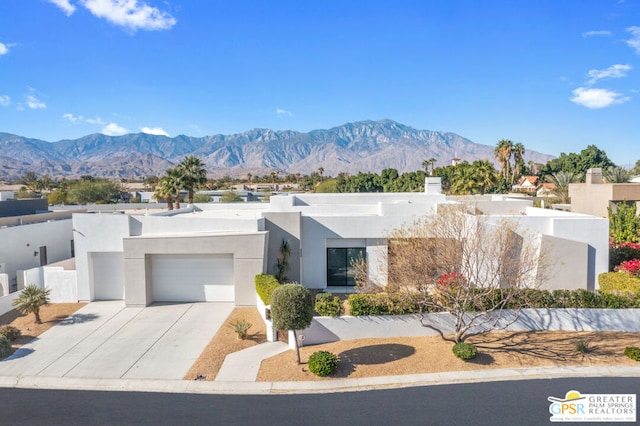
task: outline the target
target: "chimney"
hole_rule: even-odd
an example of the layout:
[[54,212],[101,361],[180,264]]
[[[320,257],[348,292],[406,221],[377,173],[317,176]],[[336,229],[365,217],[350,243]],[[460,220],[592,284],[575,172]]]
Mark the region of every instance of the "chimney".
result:
[[586,177],[586,183],[589,184],[602,184],[603,182],[602,168],[591,168],[587,170]]
[[426,177],[425,180],[425,194],[431,195],[436,194],[442,194],[441,179],[440,177]]

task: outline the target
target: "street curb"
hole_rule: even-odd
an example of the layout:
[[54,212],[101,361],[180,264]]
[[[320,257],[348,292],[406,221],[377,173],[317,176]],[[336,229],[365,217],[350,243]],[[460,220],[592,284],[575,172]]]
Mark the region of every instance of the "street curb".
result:
[[624,366],[595,366],[591,367],[545,367],[510,369],[493,369],[395,376],[385,376],[351,379],[330,379],[318,381],[284,382],[233,382],[133,379],[99,379],[28,376],[0,376],[0,387],[7,388],[62,390],[119,391],[200,394],[253,394],[273,395],[278,394],[308,394],[363,391],[454,384],[522,380],[550,379],[584,377],[640,377],[640,367]]

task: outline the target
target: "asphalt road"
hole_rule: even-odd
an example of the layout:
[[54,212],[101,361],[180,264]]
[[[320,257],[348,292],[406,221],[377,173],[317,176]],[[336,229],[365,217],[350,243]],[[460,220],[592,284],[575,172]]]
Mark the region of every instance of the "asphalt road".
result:
[[637,393],[640,383],[637,378],[580,378],[576,379],[554,379],[429,386],[403,389],[304,395],[210,395],[122,392],[76,391],[18,389],[0,388],[0,424],[5,425],[277,425],[448,425],[550,425],[548,396],[562,397],[570,390],[577,390],[581,393]]

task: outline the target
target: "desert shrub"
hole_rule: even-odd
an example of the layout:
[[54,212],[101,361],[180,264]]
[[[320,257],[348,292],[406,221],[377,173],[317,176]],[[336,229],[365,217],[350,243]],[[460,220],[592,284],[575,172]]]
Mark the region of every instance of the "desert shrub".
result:
[[310,356],[308,360],[308,367],[311,372],[316,375],[321,377],[325,377],[333,373],[337,369],[338,363],[338,359],[336,355],[330,352],[326,351],[317,351]]
[[6,336],[2,335],[0,335],[0,359],[7,357],[11,352],[11,344],[9,340]]
[[621,243],[623,244],[614,245],[610,246],[609,253],[609,271],[613,271],[615,267],[626,261],[632,260],[633,258],[640,259],[640,244],[634,243]]
[[255,276],[254,282],[255,280],[256,291],[262,301],[266,305],[271,305],[271,297],[274,290],[281,285],[273,275],[263,274],[259,274]]
[[0,327],[0,335],[4,335],[10,341],[14,341],[20,337],[21,333],[21,331],[17,328],[11,325],[3,325],[1,326]]
[[246,320],[247,319],[242,318],[244,319],[239,319],[230,324],[231,327],[235,332],[238,336],[238,338],[243,340],[247,337],[248,333],[248,330],[254,325]]
[[624,351],[624,355],[631,359],[636,361],[640,361],[640,348],[638,347],[626,347]]
[[340,316],[343,312],[343,306],[342,302],[339,297],[331,295],[333,293],[318,293],[316,296],[315,309],[318,314],[322,316],[328,316],[335,317]]
[[591,346],[590,347],[590,342],[585,340],[579,339],[572,341],[573,346],[577,353],[584,354],[591,352],[593,350]]
[[461,342],[454,345],[452,349],[453,352],[456,357],[463,360],[468,360],[472,359],[476,357],[478,353],[476,346],[472,344],[464,342]]
[[598,275],[600,292],[627,292],[640,293],[640,278],[632,276],[628,274],[615,272],[610,272]]

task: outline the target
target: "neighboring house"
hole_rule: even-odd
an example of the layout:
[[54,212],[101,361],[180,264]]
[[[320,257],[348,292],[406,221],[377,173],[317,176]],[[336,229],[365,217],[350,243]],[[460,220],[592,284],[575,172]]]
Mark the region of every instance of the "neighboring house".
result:
[[519,179],[517,184],[512,186],[512,192],[532,194],[536,192],[539,187],[538,180],[539,182],[539,176],[523,176]]
[[355,284],[350,260],[362,256],[366,259],[372,278],[384,284],[385,276],[380,272],[386,249],[386,238],[391,231],[425,215],[437,214],[438,205],[461,202],[473,202],[477,213],[499,220],[506,217],[514,220],[557,260],[556,269],[546,288],[596,288],[596,276],[608,269],[608,220],[590,216],[533,208],[529,199],[511,200],[503,196],[447,197],[440,193],[440,178],[427,178],[425,193],[295,194],[272,196],[269,203],[203,204],[158,215],[108,214],[73,214],[73,225],[76,251],[77,291],[79,300],[124,299],[128,306],[143,306],[155,302],[226,301],[241,305],[255,305],[254,275],[261,273],[274,273],[282,239],[288,241],[291,253],[288,280],[300,282],[309,288],[342,292],[351,290]]
[[[19,278],[19,271],[26,270],[70,258],[74,256],[74,246],[72,228],[72,212],[48,212],[33,214],[12,216],[0,218],[0,273],[1,277],[0,296],[18,290]],[[0,203],[0,207],[5,203],[18,203],[23,200],[11,200]],[[75,210],[81,212],[86,210]]]
[[550,182],[546,182],[539,184],[536,191],[536,196],[539,197],[551,197],[555,196],[553,192],[557,189],[556,188],[555,184]]
[[634,203],[636,206],[638,213],[640,213],[640,183],[604,183],[601,168],[594,168],[587,171],[585,183],[574,183],[569,185],[569,196],[571,200],[571,212],[587,214],[602,217],[608,217],[608,207],[620,202]]

